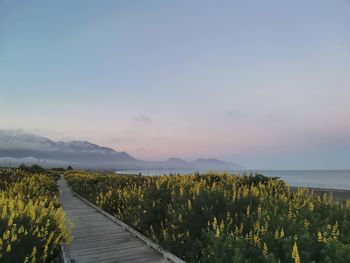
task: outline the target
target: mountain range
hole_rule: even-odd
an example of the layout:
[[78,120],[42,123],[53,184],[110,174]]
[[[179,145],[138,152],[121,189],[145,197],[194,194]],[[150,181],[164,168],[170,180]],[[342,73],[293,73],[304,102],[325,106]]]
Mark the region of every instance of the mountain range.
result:
[[121,152],[86,141],[54,141],[44,137],[24,132],[0,130],[0,165],[6,166],[11,165],[15,166],[21,163],[39,163],[48,167],[62,167],[70,165],[77,168],[92,169],[112,169],[116,170],[137,169],[172,169],[195,170],[235,170],[240,169],[239,165],[215,159],[200,159],[190,162],[177,158],[170,158],[164,161],[143,161],[137,159],[125,152]]

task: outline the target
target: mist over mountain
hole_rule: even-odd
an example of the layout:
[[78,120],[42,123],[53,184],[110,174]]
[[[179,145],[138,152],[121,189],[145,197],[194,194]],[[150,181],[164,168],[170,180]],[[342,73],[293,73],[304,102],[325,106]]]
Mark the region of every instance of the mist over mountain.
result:
[[239,169],[238,165],[221,161],[216,159],[200,159],[190,162],[177,158],[170,158],[165,161],[154,161],[150,162],[139,160],[125,152],[121,152],[86,141],[54,141],[44,137],[19,131],[6,131],[0,130],[0,161],[0,165],[6,165],[11,164],[15,166],[21,163],[39,163],[44,164],[49,167],[58,166],[66,166],[71,165],[78,168],[93,169],[191,169],[196,169],[201,170],[205,169],[226,170]]

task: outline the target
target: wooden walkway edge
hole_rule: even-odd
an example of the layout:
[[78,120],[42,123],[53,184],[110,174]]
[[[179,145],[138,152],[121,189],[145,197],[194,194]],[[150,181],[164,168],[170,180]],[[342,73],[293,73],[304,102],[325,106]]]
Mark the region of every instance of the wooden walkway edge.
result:
[[62,245],[62,252],[64,261],[68,263],[83,263],[94,262],[107,263],[117,262],[150,263],[170,262],[177,263],[185,263],[185,262],[169,252],[163,249],[149,239],[126,224],[112,216],[72,191],[63,177],[58,182],[60,193],[60,201],[68,219],[73,222],[74,226],[72,233],[73,237],[72,243],[68,246]]

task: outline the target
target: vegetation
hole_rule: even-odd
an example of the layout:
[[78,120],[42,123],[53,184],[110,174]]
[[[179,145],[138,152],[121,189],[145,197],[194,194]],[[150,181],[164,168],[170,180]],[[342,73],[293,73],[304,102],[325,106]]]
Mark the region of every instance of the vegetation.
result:
[[45,173],[45,169],[42,167],[36,164],[35,164],[31,166],[26,166],[25,164],[21,164],[19,167],[19,169],[25,172],[30,173]]
[[44,172],[38,167],[27,167],[23,166],[19,169],[0,169],[0,262],[51,262],[58,261],[59,246],[61,241],[70,242],[70,236],[69,229],[62,209],[57,198],[58,190],[55,176],[42,173],[36,173],[37,171]]
[[67,181],[75,191],[141,232],[165,248],[189,262],[350,262],[350,200],[342,203],[334,203],[332,196],[319,196],[308,190],[302,189],[292,192],[286,184],[276,178],[268,178],[261,176],[237,176],[213,173],[202,175],[197,174],[185,176],[159,176],[149,177],[105,175],[73,171],[66,174]]

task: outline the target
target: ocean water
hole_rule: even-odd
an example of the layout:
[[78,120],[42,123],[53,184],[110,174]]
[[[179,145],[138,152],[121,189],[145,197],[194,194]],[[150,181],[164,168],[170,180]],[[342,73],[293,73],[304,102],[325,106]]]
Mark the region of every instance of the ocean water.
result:
[[[283,180],[287,181],[291,186],[306,187],[324,188],[335,189],[341,189],[350,190],[350,170],[266,170],[256,171],[246,170],[244,171],[228,171],[236,174],[253,173],[258,172],[266,176],[273,177],[278,177]],[[120,173],[129,174],[137,174],[141,173],[143,175],[160,175],[179,174],[187,174],[192,173],[197,171],[189,170],[134,170],[132,171],[120,171]],[[206,171],[198,171],[202,173]]]
[[324,188],[337,189],[341,189],[350,190],[350,170],[283,170],[279,171],[275,170],[266,170],[261,172],[263,175],[274,177],[278,177],[282,179],[287,181],[291,186]]

